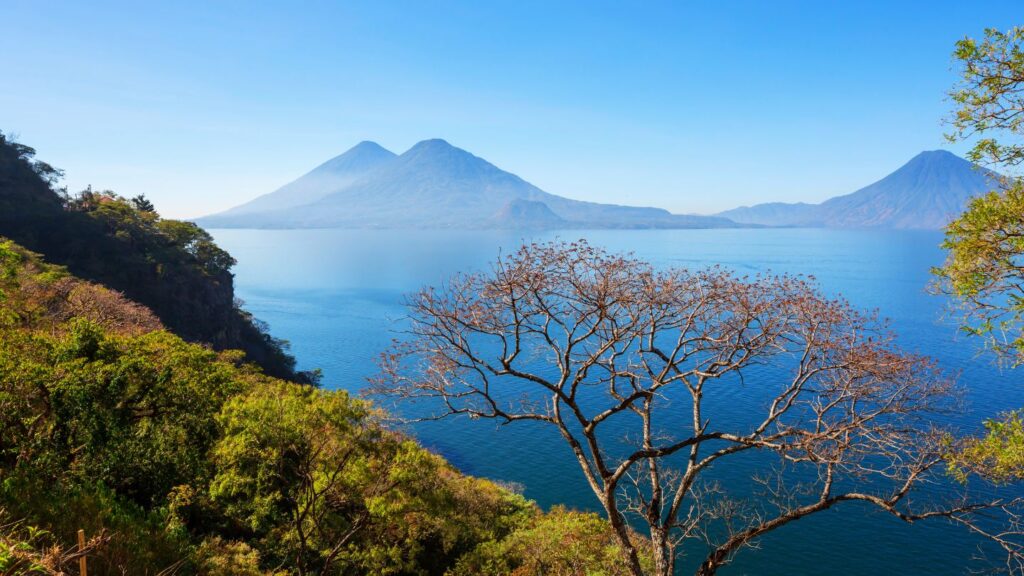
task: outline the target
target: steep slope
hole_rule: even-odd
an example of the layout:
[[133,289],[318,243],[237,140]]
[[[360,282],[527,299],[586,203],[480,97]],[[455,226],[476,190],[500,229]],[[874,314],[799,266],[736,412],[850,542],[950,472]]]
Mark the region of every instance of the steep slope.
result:
[[230,226],[233,221],[247,221],[262,212],[271,212],[312,203],[328,195],[343,189],[367,174],[397,157],[394,153],[373,142],[363,141],[344,153],[322,164],[296,180],[291,182],[272,192],[224,212],[203,218],[203,224],[210,226]]
[[939,229],[964,210],[970,198],[993,188],[997,177],[993,172],[978,168],[969,162],[947,151],[935,150],[920,153],[904,165],[884,178],[851,194],[832,198],[820,204],[794,204],[772,203],[734,209],[717,214],[738,222],[780,226],[816,226],[852,228]]
[[[495,216],[512,201],[540,202],[558,218],[544,218],[543,225],[549,227],[711,227],[732,226],[731,222],[721,218],[674,215],[663,209],[600,204],[573,200],[547,193],[519,177],[442,140],[421,141],[406,152],[339,190],[335,190],[312,203],[279,210],[269,210],[229,220],[214,216],[198,219],[205,226],[297,228],[312,227],[379,227],[479,228],[495,226]],[[527,223],[520,218],[514,220],[517,226]]]
[[35,150],[10,141],[0,133],[0,234],[43,256],[49,262],[66,266],[71,274],[126,294],[128,298],[151,309],[167,328],[187,340],[208,344],[218,349],[239,349],[273,376],[304,379],[294,372],[294,360],[285,351],[282,343],[272,338],[249,314],[237,306],[233,292],[232,257],[217,246],[206,232],[192,223],[164,219],[151,210],[109,192],[86,191],[74,198],[65,198],[54,191],[47,179],[49,166],[32,159]]
[[830,199],[821,204],[819,219],[824,225],[834,227],[877,227],[911,229],[939,229],[963,211],[969,199],[994,187],[994,174],[989,171],[978,169],[971,163],[947,151],[938,150],[920,153],[899,169],[879,181],[848,195]]
[[70,275],[65,268],[46,263],[41,257],[0,236],[0,325],[57,332],[74,320],[88,320],[104,330],[115,334],[131,336],[164,329],[162,323],[150,310],[103,286],[81,280]]
[[[376,574],[466,575],[488,573],[540,574],[553,567],[585,565],[598,573],[621,574],[625,564],[610,524],[595,513],[573,512],[557,507],[548,512],[495,482],[466,475],[400,432],[385,427],[381,411],[346,392],[281,381],[239,363],[240,355],[186,342],[163,327],[152,311],[102,286],[82,280],[0,236],[0,479],[0,574],[67,576],[82,555],[94,575],[179,573],[263,576],[292,574],[298,557],[311,574],[330,576]],[[570,550],[536,551],[550,540],[574,542]],[[293,510],[316,510],[308,522],[295,523]],[[73,544],[84,530],[87,540],[82,548]]]

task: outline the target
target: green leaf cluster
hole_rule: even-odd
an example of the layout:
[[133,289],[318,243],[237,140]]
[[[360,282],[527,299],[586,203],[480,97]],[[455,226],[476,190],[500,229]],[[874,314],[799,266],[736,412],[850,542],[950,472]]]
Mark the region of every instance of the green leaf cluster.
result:
[[953,55],[961,75],[959,83],[948,94],[957,107],[948,120],[952,130],[946,137],[953,142],[974,139],[975,143],[968,156],[974,162],[991,165],[1014,166],[1024,161],[1024,147],[1018,139],[1024,129],[1024,95],[1019,88],[1024,79],[1024,27],[1015,27],[1005,32],[995,29],[986,29],[982,39],[965,38],[957,42]]
[[986,433],[980,437],[967,440],[955,450],[950,451],[947,463],[952,474],[961,481],[966,481],[970,473],[976,473],[996,482],[1007,482],[1024,477],[1024,414],[1020,411],[1012,411],[997,419],[990,420],[985,423]]
[[945,265],[934,270],[940,281],[940,289],[955,296],[962,305],[964,332],[984,337],[999,356],[1015,365],[1024,361],[1024,181],[1012,181],[1005,190],[991,192],[972,200],[966,212],[948,225],[942,246],[949,252]]
[[[605,520],[595,514],[569,510],[563,507],[555,507],[547,514],[527,528],[519,530],[503,540],[487,542],[460,559],[450,576],[475,576],[528,575],[543,574],[553,576],[616,576],[629,574],[623,551],[609,531]],[[649,554],[640,559],[645,572],[652,570],[652,560]]]

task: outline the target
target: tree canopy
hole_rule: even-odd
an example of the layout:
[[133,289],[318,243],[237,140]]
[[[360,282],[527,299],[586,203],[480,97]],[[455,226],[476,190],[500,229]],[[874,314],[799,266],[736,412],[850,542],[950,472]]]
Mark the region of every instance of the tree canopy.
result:
[[1024,28],[1014,28],[1006,32],[988,28],[982,40],[966,38],[957,43],[954,56],[961,72],[961,81],[949,94],[957,107],[948,120],[952,130],[947,136],[951,141],[974,141],[969,157],[973,162],[1007,171],[1006,176],[993,183],[994,190],[972,201],[964,214],[949,224],[943,246],[950,252],[945,266],[936,269],[941,289],[961,299],[964,305],[965,329],[972,334],[985,336],[997,354],[1017,365],[1024,359],[1024,263],[1024,183],[1012,172],[1024,159],[1024,46]]
[[[946,136],[953,142],[968,141],[974,144],[968,155],[971,160],[1005,172],[990,192],[971,201],[966,211],[947,226],[943,247],[949,252],[945,264],[935,270],[938,291],[951,296],[958,302],[964,332],[984,339],[1000,360],[1016,367],[1024,361],[1024,183],[1017,171],[1024,158],[1024,42],[1024,27],[1003,31],[987,29],[982,39],[965,38],[956,44],[954,58],[961,74],[960,82],[951,90],[950,96],[956,107],[947,121],[953,130]],[[970,471],[1003,482],[1024,478],[1024,436],[1021,432],[1020,412],[1011,412],[986,423],[987,435],[965,443],[962,451],[950,453],[950,466],[961,479]]]

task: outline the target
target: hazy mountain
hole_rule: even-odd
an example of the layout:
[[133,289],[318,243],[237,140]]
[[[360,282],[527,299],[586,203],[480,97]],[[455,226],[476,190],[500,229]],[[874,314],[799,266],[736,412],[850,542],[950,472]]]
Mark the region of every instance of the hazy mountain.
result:
[[796,204],[772,203],[738,208],[717,214],[737,222],[776,226],[813,226],[862,228],[939,229],[963,211],[970,198],[993,188],[995,173],[978,167],[946,150],[924,151],[886,177],[851,194],[835,197],[820,204]]
[[298,179],[276,190],[222,213],[216,216],[224,217],[278,210],[309,204],[350,185],[373,170],[387,163],[397,157],[394,153],[371,141],[363,141],[344,153],[322,164]]
[[[390,159],[379,153],[374,157],[374,166],[346,183],[339,185],[340,179],[320,180],[316,173],[336,161],[331,161],[292,184],[264,198],[274,197],[275,204],[268,208],[253,208],[258,200],[227,212],[199,219],[200,224],[210,227],[304,228],[309,227],[426,227],[437,228],[528,227],[671,228],[718,227],[736,226],[732,222],[718,217],[674,215],[663,209],[621,206],[578,201],[547,193],[517,176],[442,140],[434,139],[418,143],[402,155]],[[346,158],[354,149],[338,158]]]
[[499,228],[547,228],[564,226],[568,223],[556,214],[543,202],[518,199],[514,199],[507,203],[493,218],[491,224]]
[[739,223],[747,223],[771,226],[784,226],[793,225],[813,219],[820,206],[816,204],[772,202],[748,206],[743,206],[716,214]]

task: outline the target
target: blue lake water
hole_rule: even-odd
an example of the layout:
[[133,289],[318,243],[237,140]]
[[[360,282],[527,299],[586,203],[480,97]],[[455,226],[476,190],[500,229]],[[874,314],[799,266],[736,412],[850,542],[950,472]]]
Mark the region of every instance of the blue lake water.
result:
[[[426,285],[437,284],[457,272],[481,269],[526,241],[581,238],[616,252],[631,252],[660,266],[702,267],[719,263],[742,273],[772,272],[814,275],[825,293],[844,296],[861,309],[876,309],[891,320],[903,348],[930,355],[966,389],[967,413],[952,419],[956,426],[975,428],[982,417],[1024,405],[1024,370],[1000,371],[987,356],[979,356],[978,343],[958,334],[954,321],[944,318],[944,300],[926,293],[930,268],[943,262],[939,233],[789,229],[781,230],[653,230],[562,232],[339,230],[212,230],[216,240],[236,258],[236,290],[250,311],[270,325],[272,334],[289,341],[302,369],[322,368],[325,387],[359,391],[375,370],[375,359],[392,342],[404,313],[403,296]],[[978,541],[957,528],[938,523],[907,526],[877,512],[855,507],[831,511],[791,524],[762,539],[760,550],[744,550],[722,574],[960,574],[986,565],[972,558],[979,554]],[[523,485],[526,496],[545,506],[564,504],[594,510],[597,505],[572,456],[556,432],[532,423],[498,426],[492,422],[455,419],[418,425],[410,431],[422,442],[468,473]],[[741,483],[757,470],[742,464],[719,473],[720,480]],[[738,397],[733,410],[750,408]]]

